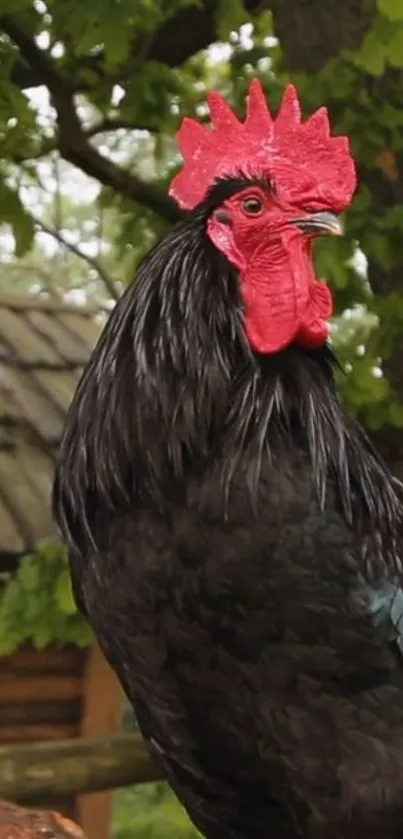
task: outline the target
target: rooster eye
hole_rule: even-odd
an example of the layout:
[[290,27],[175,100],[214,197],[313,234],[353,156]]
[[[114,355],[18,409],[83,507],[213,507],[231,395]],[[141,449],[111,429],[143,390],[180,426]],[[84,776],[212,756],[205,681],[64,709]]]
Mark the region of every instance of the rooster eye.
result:
[[249,197],[244,200],[242,205],[244,211],[247,215],[256,216],[260,215],[263,211],[263,203],[261,199],[257,197]]

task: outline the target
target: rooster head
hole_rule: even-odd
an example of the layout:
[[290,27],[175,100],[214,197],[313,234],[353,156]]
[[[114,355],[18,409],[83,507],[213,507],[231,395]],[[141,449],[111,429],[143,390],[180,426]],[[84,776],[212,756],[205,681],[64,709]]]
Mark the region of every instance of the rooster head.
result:
[[179,146],[185,163],[173,181],[169,192],[183,210],[193,210],[206,202],[211,209],[207,223],[207,233],[213,243],[239,271],[245,308],[246,331],[253,349],[260,353],[276,353],[295,341],[312,348],[324,344],[328,336],[328,320],[332,313],[332,297],[328,287],[316,279],[313,263],[313,240],[321,234],[342,234],[342,226],[338,216],[350,205],[356,186],[355,168],[346,137],[331,137],[327,109],[321,108],[303,124],[297,93],[292,84],[286,89],[277,119],[271,116],[260,81],[254,79],[250,88],[245,122],[241,123],[221,95],[214,90],[209,96],[212,130],[192,119],[184,119],[178,135]]

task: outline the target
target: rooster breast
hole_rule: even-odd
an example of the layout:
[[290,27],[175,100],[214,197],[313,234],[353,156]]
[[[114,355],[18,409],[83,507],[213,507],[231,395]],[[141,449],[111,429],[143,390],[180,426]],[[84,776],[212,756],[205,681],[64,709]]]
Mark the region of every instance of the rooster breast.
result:
[[144,736],[161,761],[167,776],[197,826],[211,839],[262,839],[301,835],[305,837],[371,836],[371,827],[390,815],[403,827],[403,806],[399,801],[398,777],[403,771],[403,675],[394,648],[402,624],[401,593],[388,579],[372,589],[359,574],[357,558],[360,546],[337,509],[336,496],[329,482],[326,509],[320,510],[304,453],[277,461],[263,464],[255,509],[251,508],[245,471],[234,476],[224,512],[219,463],[202,481],[189,481],[183,502],[167,501],[163,514],[141,506],[103,523],[102,541],[108,548],[90,557],[80,578],[79,594],[104,650],[134,705]]

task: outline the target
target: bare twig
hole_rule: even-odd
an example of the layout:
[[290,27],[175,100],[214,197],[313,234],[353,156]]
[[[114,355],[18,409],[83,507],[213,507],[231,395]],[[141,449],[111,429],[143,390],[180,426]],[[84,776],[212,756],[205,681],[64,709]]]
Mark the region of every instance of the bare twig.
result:
[[141,131],[148,132],[152,134],[157,132],[158,130],[157,126],[152,126],[148,124],[140,124],[132,120],[121,118],[113,118],[105,117],[105,118],[88,127],[85,131],[85,136],[90,138],[100,134],[123,129],[131,131]]
[[113,279],[106,272],[99,259],[92,257],[87,254],[78,246],[67,240],[59,230],[53,228],[37,217],[31,214],[36,227],[44,232],[58,242],[64,247],[79,258],[85,261],[89,266],[95,270],[102,281],[111,297],[117,301],[120,296]]

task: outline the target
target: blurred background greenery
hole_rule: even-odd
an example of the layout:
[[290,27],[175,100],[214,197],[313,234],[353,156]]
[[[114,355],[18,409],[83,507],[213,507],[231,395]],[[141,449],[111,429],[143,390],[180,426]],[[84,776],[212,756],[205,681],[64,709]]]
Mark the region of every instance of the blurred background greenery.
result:
[[[249,80],[258,75],[267,90],[273,110],[277,109],[285,83],[291,80],[298,86],[306,116],[323,104],[328,106],[335,131],[350,135],[361,185],[346,222],[346,237],[321,241],[317,255],[318,274],[331,284],[338,304],[332,335],[345,369],[339,381],[349,410],[364,422],[393,469],[403,475],[403,0],[309,0],[85,0],[0,0],[0,290],[56,296],[81,303],[90,302],[106,313],[134,275],[139,260],[179,215],[167,195],[167,185],[180,164],[174,137],[184,114],[206,119],[206,92],[218,87],[242,114]],[[0,654],[6,655],[27,642],[41,648],[53,643],[89,644],[90,632],[74,609],[64,557],[47,542],[34,557],[26,557],[13,579],[7,579],[0,602]],[[118,839],[184,839],[197,835],[163,783],[119,791],[116,798],[113,835]]]

